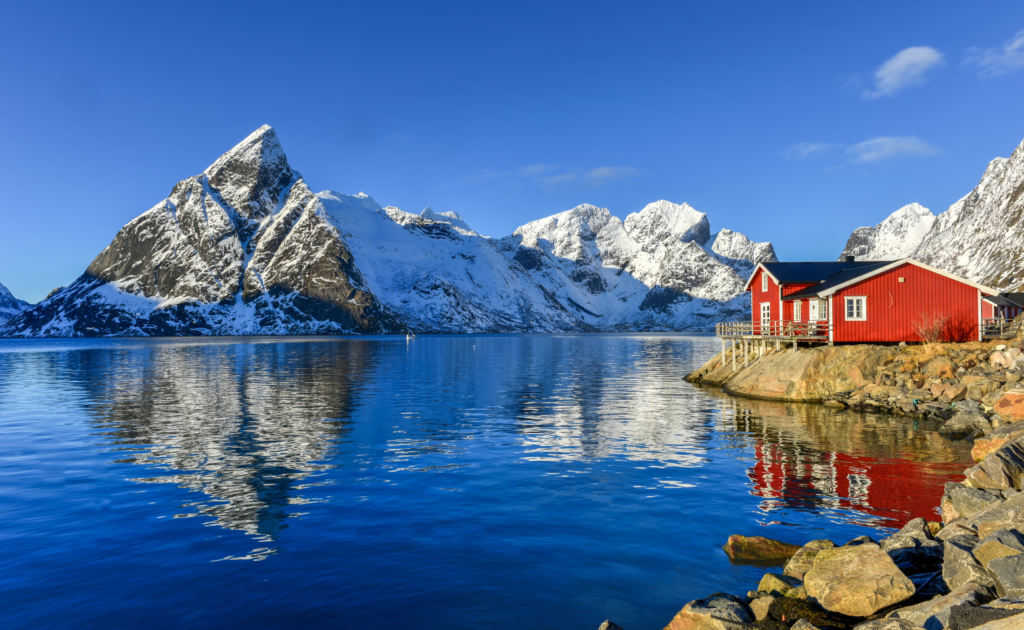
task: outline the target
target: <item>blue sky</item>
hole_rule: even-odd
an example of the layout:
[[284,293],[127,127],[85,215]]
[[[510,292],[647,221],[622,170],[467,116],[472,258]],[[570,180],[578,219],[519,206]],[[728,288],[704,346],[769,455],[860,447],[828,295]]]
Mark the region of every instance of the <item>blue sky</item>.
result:
[[1019,2],[559,3],[176,3],[9,5],[0,28],[0,144],[0,281],[21,298],[37,302],[54,286],[72,282],[124,224],[165,197],[177,181],[197,173],[262,123],[275,126],[292,164],[315,190],[365,191],[382,204],[418,212],[425,206],[458,212],[481,233],[502,237],[522,224],[586,202],[608,208],[621,218],[660,198],[689,203],[708,215],[713,231],[725,227],[774,243],[781,260],[835,259],[853,228],[876,223],[905,203],[918,202],[938,213],[974,188],[991,158],[1009,155],[1024,137],[1024,4]]

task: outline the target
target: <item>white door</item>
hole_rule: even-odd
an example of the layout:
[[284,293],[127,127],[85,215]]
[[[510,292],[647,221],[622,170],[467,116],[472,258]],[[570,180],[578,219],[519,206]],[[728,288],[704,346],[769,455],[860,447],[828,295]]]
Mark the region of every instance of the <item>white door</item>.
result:
[[766,302],[761,304],[761,334],[768,334],[770,325],[770,303]]
[[812,298],[809,302],[809,321],[813,322],[819,320],[818,305],[818,300]]

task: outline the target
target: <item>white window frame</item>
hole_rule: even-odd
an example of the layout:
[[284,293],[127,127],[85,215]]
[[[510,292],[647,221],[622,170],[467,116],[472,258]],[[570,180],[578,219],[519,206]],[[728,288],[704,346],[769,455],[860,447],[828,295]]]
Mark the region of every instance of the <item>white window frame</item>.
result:
[[802,322],[802,300],[794,300],[794,311],[793,320],[796,322]]
[[[844,296],[844,311],[845,321],[867,321],[867,296]],[[860,300],[862,304],[862,313],[860,317],[855,316],[851,317],[850,314],[850,304],[857,302],[855,301]],[[856,312],[856,307],[853,311]]]
[[[759,321],[762,327],[770,326],[771,306],[771,302],[761,302],[761,309],[760,313],[761,317]],[[767,309],[767,317],[764,316]],[[763,330],[761,334],[764,334]]]
[[830,302],[830,297],[828,300],[821,298],[817,301],[819,302],[818,309],[818,316],[820,320],[830,320],[829,308]]
[[762,271],[761,282],[762,288],[762,292],[768,292],[768,274]]
[[819,314],[820,306],[820,300],[816,298],[808,299],[808,322],[815,322],[821,319]]

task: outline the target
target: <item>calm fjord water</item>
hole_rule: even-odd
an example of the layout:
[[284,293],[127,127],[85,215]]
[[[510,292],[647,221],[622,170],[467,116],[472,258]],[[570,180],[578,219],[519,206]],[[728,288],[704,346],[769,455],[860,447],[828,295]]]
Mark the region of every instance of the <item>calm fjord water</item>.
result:
[[718,591],[745,593],[765,569],[731,565],[720,548],[729,534],[764,535],[794,542],[826,537],[841,541],[934,513],[943,482],[956,478],[970,460],[968,452],[912,420],[736,399],[686,384],[681,377],[715,352],[716,340],[705,336],[632,334],[280,339],[0,341],[0,627],[233,627],[464,628],[593,628],[609,617],[631,630],[662,627],[688,600]]

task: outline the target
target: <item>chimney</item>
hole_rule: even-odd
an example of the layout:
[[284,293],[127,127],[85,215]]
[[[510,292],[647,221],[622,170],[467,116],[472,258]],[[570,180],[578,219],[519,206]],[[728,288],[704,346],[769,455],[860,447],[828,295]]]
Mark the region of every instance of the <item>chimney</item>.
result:
[[849,256],[846,256],[844,262],[853,262],[855,261],[855,257],[851,255],[847,255]]

